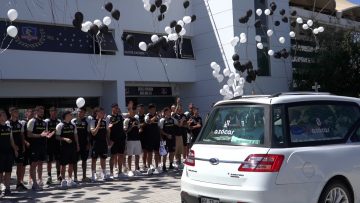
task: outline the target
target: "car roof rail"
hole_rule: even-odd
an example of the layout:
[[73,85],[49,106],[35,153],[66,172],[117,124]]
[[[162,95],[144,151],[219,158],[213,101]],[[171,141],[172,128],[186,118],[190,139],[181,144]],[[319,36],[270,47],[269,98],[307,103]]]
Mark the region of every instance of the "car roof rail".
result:
[[271,95],[271,97],[287,96],[292,95],[331,95],[331,93],[327,92],[312,92],[301,91],[297,92],[282,92]]
[[244,99],[247,98],[245,99],[252,98],[258,98],[265,97],[269,97],[272,95],[241,95],[243,96],[238,96],[234,97],[231,99],[230,100]]

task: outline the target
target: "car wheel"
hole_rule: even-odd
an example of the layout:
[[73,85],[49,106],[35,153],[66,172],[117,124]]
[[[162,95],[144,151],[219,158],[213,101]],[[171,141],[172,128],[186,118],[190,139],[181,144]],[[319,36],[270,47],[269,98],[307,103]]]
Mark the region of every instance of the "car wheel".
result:
[[354,201],[350,191],[346,185],[339,181],[336,181],[329,183],[324,189],[321,195],[318,203],[354,203]]

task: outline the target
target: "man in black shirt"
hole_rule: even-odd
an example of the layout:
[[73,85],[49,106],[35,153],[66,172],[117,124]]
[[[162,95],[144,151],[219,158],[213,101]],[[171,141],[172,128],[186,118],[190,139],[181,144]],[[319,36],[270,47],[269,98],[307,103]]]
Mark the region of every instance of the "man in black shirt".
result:
[[202,119],[199,114],[199,109],[196,107],[194,107],[193,110],[193,114],[189,120],[188,123],[189,123],[189,127],[192,133],[191,146],[194,143],[198,136],[201,130],[202,126]]
[[16,189],[19,190],[27,190],[27,189],[23,183],[24,176],[25,172],[24,161],[25,141],[24,136],[24,129],[22,123],[18,120],[19,118],[19,113],[18,108],[14,107],[10,107],[9,110],[10,116],[11,116],[9,120],[8,119],[7,124],[12,130],[12,134],[14,141],[15,144],[18,149],[18,155],[15,160],[15,161],[17,165],[17,172],[16,170],[17,178],[17,184]]
[[[72,186],[76,186],[76,183],[72,180],[73,166],[75,163],[76,165],[78,153],[80,149],[78,139],[76,126],[71,123],[72,115],[70,111],[65,111],[62,116],[63,122],[59,123],[56,127],[56,137],[60,142],[60,153],[59,160],[61,168],[61,176],[63,179],[61,183],[61,187]],[[65,179],[66,164],[68,167],[68,180]]]
[[149,166],[147,162],[148,152],[145,146],[147,144],[146,133],[145,135],[146,127],[147,127],[145,121],[145,109],[143,104],[139,104],[138,106],[137,104],[137,115],[135,115],[135,118],[139,121],[140,125],[139,133],[143,154],[142,158],[144,170],[146,170]]
[[106,171],[105,172],[106,166],[106,160],[108,152],[108,147],[112,147],[112,142],[110,141],[108,124],[105,119],[105,113],[103,108],[95,108],[94,111],[96,115],[96,117],[91,123],[90,129],[92,136],[93,143],[92,154],[92,181],[96,181],[97,178],[96,173],[96,162],[99,156],[100,158],[100,163],[102,171],[101,177],[101,181],[105,179]]
[[[34,117],[34,113],[32,108],[27,108],[25,114],[25,120],[22,120],[21,122],[23,126],[24,136],[25,140],[24,145],[25,143],[24,161],[24,170],[26,170],[26,165],[29,165],[30,163],[30,139],[27,134],[28,133],[27,129],[27,125],[30,120]],[[31,185],[32,180],[30,175],[29,178],[28,184]],[[29,174],[31,174],[31,171],[29,166]]]
[[[90,179],[86,177],[87,162],[88,156],[89,158],[90,142],[90,125],[91,119],[90,121],[86,115],[86,110],[84,107],[79,109],[77,118],[72,119],[72,123],[76,126],[79,144],[80,150],[78,154],[78,159],[79,161],[79,157],[82,162],[82,169],[83,177],[82,181],[84,182],[88,182],[91,180]],[[74,167],[74,180],[76,183],[77,179],[77,164],[74,164],[73,169]]]
[[114,179],[114,174],[113,170],[114,170],[115,161],[116,159],[118,170],[118,178],[121,178],[123,176],[122,172],[122,168],[124,157],[125,148],[126,142],[126,135],[123,128],[124,119],[122,115],[120,113],[120,109],[117,103],[113,104],[112,105],[112,114],[107,117],[107,121],[109,124],[110,136],[110,140],[111,140],[113,144],[110,151],[111,151],[111,157],[109,162],[110,168],[110,179]]
[[[175,137],[177,133],[178,124],[177,120],[172,117],[171,116],[171,111],[168,107],[163,110],[164,116],[164,118],[160,119],[159,124],[160,131],[162,136],[162,139],[166,141],[166,147],[169,154],[170,165],[169,169],[174,169],[173,165],[175,150]],[[163,159],[163,172],[167,172],[166,165],[166,157],[168,156],[164,156]]]
[[[160,119],[160,115],[157,114],[156,107],[154,104],[150,104],[149,103],[148,108],[149,113],[145,116],[145,121],[147,125],[144,134],[145,132],[145,143],[142,149],[146,149],[148,153],[147,160],[148,165],[149,163],[149,167],[151,166],[153,157],[153,153],[155,153],[155,165],[154,174],[158,174],[159,172],[158,168],[160,159],[159,151],[160,145],[160,130],[158,124],[158,123]],[[152,172],[147,172],[150,173]]]
[[[5,191],[4,195],[6,196],[11,195],[10,186],[10,179],[12,170],[12,166],[14,161],[14,156],[12,155],[18,156],[18,149],[15,144],[13,138],[11,129],[6,123],[7,117],[5,111],[1,110],[0,111],[0,184],[4,184],[5,186]],[[0,189],[0,196],[2,192]]]
[[[49,133],[47,130],[45,121],[43,121],[44,111],[44,107],[38,105],[35,109],[35,117],[30,120],[27,125],[27,133],[30,140],[30,163],[31,161],[30,169],[31,173],[30,174],[33,184],[32,189],[36,191],[41,190],[43,185],[42,182],[43,163],[46,159],[46,141],[47,137],[53,136],[53,133]],[[39,182],[37,182],[36,172],[37,170],[38,178]]]
[[[136,108],[134,108],[129,111],[129,117],[124,120],[124,130],[127,134],[127,141],[126,145],[127,145],[126,153],[128,157],[128,170],[129,168],[128,176],[131,177],[140,173],[139,160],[142,150],[140,139],[140,132],[139,134],[140,128],[140,124],[138,120],[135,117]],[[132,156],[135,155],[135,175],[131,168],[132,164]]]
[[177,161],[177,164],[180,168],[181,162],[181,155],[183,155],[187,144],[187,136],[188,126],[186,116],[183,112],[181,105],[178,105],[176,114],[174,116],[175,120],[176,118],[179,124],[178,131],[178,132],[176,135],[176,148],[175,153]]
[[47,125],[47,129],[50,133],[47,140],[47,169],[48,175],[47,184],[52,184],[52,179],[51,175],[52,167],[52,163],[54,162],[56,163],[57,177],[60,181],[60,169],[59,160],[60,142],[57,140],[55,135],[56,127],[61,121],[57,118],[57,111],[56,107],[50,107],[49,110],[50,118],[45,119],[46,125]]

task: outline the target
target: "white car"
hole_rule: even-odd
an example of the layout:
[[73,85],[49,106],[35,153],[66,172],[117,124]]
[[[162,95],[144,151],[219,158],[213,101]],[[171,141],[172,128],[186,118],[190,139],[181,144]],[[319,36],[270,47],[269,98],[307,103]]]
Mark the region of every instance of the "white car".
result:
[[226,202],[251,203],[360,203],[360,99],[348,97],[336,96],[324,93],[283,93],[271,96],[253,96],[236,98],[232,100],[218,102],[215,106],[198,138],[192,148],[186,161],[181,180],[181,198],[183,203],[213,203]]

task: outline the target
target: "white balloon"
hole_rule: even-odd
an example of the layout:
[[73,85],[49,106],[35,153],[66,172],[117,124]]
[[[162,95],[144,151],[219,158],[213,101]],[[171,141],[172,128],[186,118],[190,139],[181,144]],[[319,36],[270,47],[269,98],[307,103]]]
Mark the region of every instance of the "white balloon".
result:
[[235,81],[239,81],[241,77],[240,74],[236,73],[235,76]]
[[239,85],[242,86],[244,86],[245,82],[245,78],[241,77],[239,81]]
[[185,24],[184,21],[180,20],[177,22],[177,24],[182,26],[182,28]]
[[217,70],[215,71],[220,72],[221,68],[220,65],[216,65],[214,68],[214,70]]
[[213,69],[215,69],[216,65],[219,65],[215,62],[211,62],[210,67]]
[[273,56],[274,55],[274,51],[273,50],[269,50],[268,53],[268,55]]
[[140,50],[145,51],[147,50],[147,44],[144,42],[140,42],[139,45]]
[[185,16],[183,17],[183,21],[186,25],[187,24],[191,23],[191,19],[192,20],[190,16]]
[[97,20],[94,20],[93,24],[97,25],[99,28],[102,24],[102,23],[99,19],[95,19]]
[[242,89],[242,87],[240,86],[236,86],[235,91],[236,92],[240,92]]
[[220,89],[219,93],[220,91],[220,95],[225,96],[226,94],[226,90],[222,89]]
[[240,44],[241,42],[242,44],[247,42],[247,38],[245,37],[246,38],[241,38],[240,40]]
[[144,5],[144,9],[147,11],[150,11],[151,5],[149,3],[145,3]]
[[154,42],[158,41],[159,37],[156,35],[152,35],[151,37],[151,41]]
[[11,25],[7,28],[7,33],[10,37],[15,38],[17,36],[18,32],[18,30],[15,26]]
[[235,73],[230,73],[229,78],[233,79],[234,81],[235,77]]
[[265,15],[270,15],[271,12],[270,9],[267,9],[264,11]]
[[244,92],[243,88],[237,92],[241,97],[244,93]]
[[246,34],[245,33],[241,33],[240,36],[240,38],[246,38]]
[[237,92],[235,92],[234,95],[234,97],[237,97],[242,96]]
[[303,24],[302,27],[305,31],[306,30],[310,27],[306,24]]
[[174,33],[172,34],[173,36],[173,41],[179,40],[177,39],[179,38],[178,34]]
[[229,86],[225,84],[223,87],[224,90],[229,91],[230,87]]
[[257,43],[257,48],[259,49],[263,49],[263,44],[261,43]]
[[324,27],[320,26],[318,29],[320,33],[324,32],[325,28],[324,30]]
[[239,36],[238,38],[237,36],[233,38],[230,42],[230,43],[234,48],[236,46],[240,39],[239,40]]
[[213,77],[217,78],[219,74],[217,71],[213,70],[212,73]]
[[231,71],[229,70],[231,69],[225,68],[223,71],[224,76],[228,77],[229,76]]
[[279,40],[280,43],[283,44],[285,43],[285,38],[284,37],[280,37]]
[[313,24],[313,22],[310,18],[307,22],[307,24],[310,28]]
[[179,34],[180,36],[184,36],[186,33],[186,29],[183,27]]
[[162,36],[166,39],[167,43],[169,40],[167,36]]
[[270,28],[267,32],[267,34],[270,38],[273,34],[273,32]]
[[256,35],[255,38],[255,39],[257,42],[261,42],[261,40],[262,40],[260,35]]
[[76,104],[78,108],[82,108],[85,104],[85,99],[81,97],[79,97],[78,99],[77,97]]
[[300,17],[299,16],[296,20],[296,21],[298,24],[302,24],[303,23],[303,19]]
[[85,23],[82,23],[82,25],[81,30],[86,33],[89,31],[89,27],[88,29]]
[[257,9],[256,12],[257,15],[260,16],[262,15],[262,9]]
[[103,24],[109,26],[111,23],[112,22],[110,17],[109,16],[105,16],[103,19]]
[[167,34],[171,34],[172,32],[172,28],[168,26],[165,27],[165,31]]
[[313,34],[317,35],[319,32],[318,28],[314,28],[316,29],[313,29]]
[[289,34],[290,37],[293,38],[296,36],[295,32],[291,31]]
[[227,85],[232,86],[234,85],[234,80],[230,78],[229,80],[228,78]]
[[92,24],[93,26],[93,23],[89,21],[86,21],[84,24],[84,25],[88,31],[90,28]]
[[12,9],[8,10],[8,11],[7,15],[10,21],[13,21],[17,19],[18,15],[18,14],[17,10],[13,9]]
[[224,80],[224,76],[220,74],[219,74],[217,78],[218,82],[220,83]]

